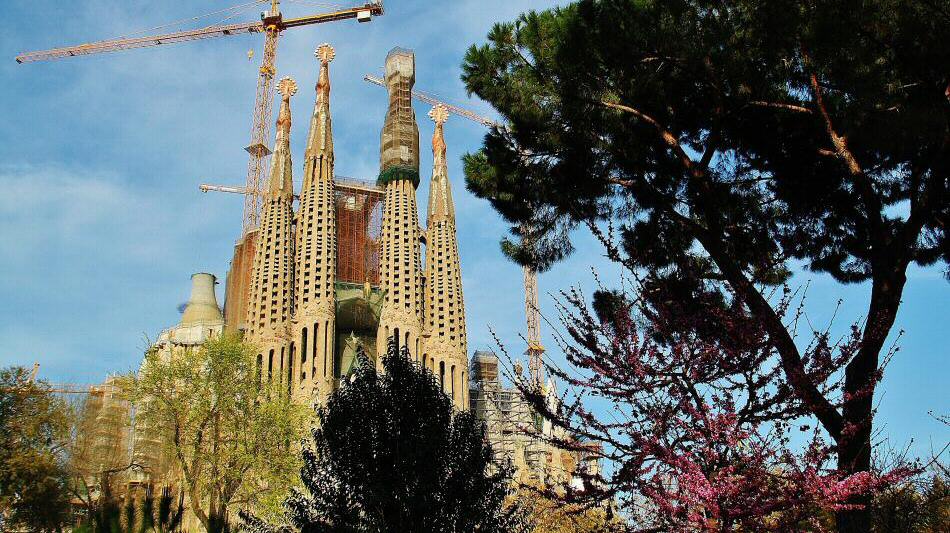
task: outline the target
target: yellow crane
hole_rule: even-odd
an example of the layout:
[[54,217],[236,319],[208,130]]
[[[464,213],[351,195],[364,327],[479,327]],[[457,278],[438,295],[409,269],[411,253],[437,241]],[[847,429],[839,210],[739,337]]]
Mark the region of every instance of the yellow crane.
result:
[[[543,366],[543,355],[545,350],[541,342],[540,324],[541,320],[538,302],[538,293],[537,272],[529,266],[523,266],[523,278],[525,302],[524,306],[527,326],[526,337],[528,347],[525,353],[529,359],[529,370],[531,382],[539,387],[544,385]],[[427,93],[413,89],[411,93],[412,97],[431,105],[444,107],[447,111],[487,127],[506,128],[504,124],[487,118],[467,109],[447,103]],[[366,74],[363,80],[385,88],[385,81],[377,76]]]
[[[335,11],[285,19],[279,8],[280,0],[257,0],[237,7],[242,8],[259,4],[269,4],[269,10],[262,13],[259,21],[212,25],[197,29],[156,35],[115,39],[45,50],[24,53],[16,57],[17,63],[26,63],[169,44],[188,41],[243,34],[265,34],[264,51],[259,73],[250,142],[245,149],[250,154],[245,189],[263,192],[264,181],[260,178],[266,174],[268,162],[266,158],[272,152],[269,148],[275,69],[278,39],[281,32],[287,29],[354,18],[359,22],[369,22],[373,17],[384,14],[382,0],[372,0],[360,5],[339,9]],[[261,207],[261,194],[245,194],[243,229],[244,235],[258,227]]]

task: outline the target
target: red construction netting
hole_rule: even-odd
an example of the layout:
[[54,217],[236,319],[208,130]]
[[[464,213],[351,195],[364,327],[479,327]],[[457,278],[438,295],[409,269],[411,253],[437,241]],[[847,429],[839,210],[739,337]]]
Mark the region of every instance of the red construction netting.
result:
[[384,192],[370,184],[353,185],[337,183],[335,191],[337,239],[337,270],[336,277],[337,281],[362,284],[367,281],[372,285],[378,285],[380,272],[380,241]]

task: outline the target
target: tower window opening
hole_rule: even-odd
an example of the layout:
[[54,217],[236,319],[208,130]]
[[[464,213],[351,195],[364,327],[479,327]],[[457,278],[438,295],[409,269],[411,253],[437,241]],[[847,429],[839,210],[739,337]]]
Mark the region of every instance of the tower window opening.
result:
[[292,390],[293,379],[295,362],[295,344],[292,342],[290,345],[288,366],[287,371],[287,390],[289,396]]
[[268,378],[268,382],[272,381],[273,375],[273,371],[275,351],[274,349],[269,350],[268,368],[268,372],[267,376]]
[[440,377],[440,387],[442,392],[444,393],[445,391],[445,365],[444,361],[440,361],[439,365]]

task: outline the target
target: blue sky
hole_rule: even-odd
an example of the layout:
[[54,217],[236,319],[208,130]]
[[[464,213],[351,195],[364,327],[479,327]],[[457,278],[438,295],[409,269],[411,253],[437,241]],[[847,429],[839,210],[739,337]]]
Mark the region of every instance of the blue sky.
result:
[[[178,320],[177,305],[187,299],[191,273],[208,270],[223,280],[240,227],[242,203],[238,196],[200,193],[196,187],[203,182],[242,184],[246,171],[246,152],[262,38],[255,34],[19,66],[12,59],[20,52],[110,38],[228,7],[233,0],[152,1],[140,0],[7,0],[3,13],[12,23],[0,35],[0,140],[0,246],[0,365],[41,363],[41,377],[58,382],[93,383],[110,373],[137,367],[147,340]],[[337,174],[372,180],[378,171],[379,134],[386,106],[385,90],[362,81],[363,74],[380,71],[387,51],[395,45],[416,50],[418,88],[490,116],[488,104],[469,100],[459,79],[461,58],[469,44],[483,41],[493,22],[511,19],[523,10],[545,8],[550,2],[519,0],[387,1],[387,14],[366,25],[348,21],[285,31],[279,45],[278,76],[293,76],[301,88],[293,102],[292,145],[298,174],[317,72],[313,49],[323,41],[333,44],[338,55],[330,67]],[[888,369],[879,397],[881,436],[899,448],[911,442],[919,455],[950,440],[948,429],[931,419],[927,412],[950,413],[947,390],[950,310],[950,286],[936,269],[912,269],[896,329],[906,329],[899,353]],[[477,148],[484,132],[478,125],[453,116],[446,127],[450,174],[455,192],[470,350],[494,347],[488,326],[519,353],[524,326],[521,270],[501,256],[497,241],[507,228],[487,203],[465,192],[459,157]],[[839,297],[845,300],[838,324],[861,318],[867,296],[867,286],[841,286],[821,275],[798,275],[796,283],[810,282],[808,312],[813,324],[823,324],[830,316]],[[591,266],[615,276],[588,235],[576,235],[578,253],[540,278],[543,311],[553,317],[551,298],[543,294],[575,284],[592,289]],[[282,2],[288,17],[329,9],[327,3],[300,0]],[[423,105],[415,106],[423,145],[427,147],[433,129]],[[420,206],[424,210],[432,154],[423,149]],[[255,19],[259,7],[234,20]]]

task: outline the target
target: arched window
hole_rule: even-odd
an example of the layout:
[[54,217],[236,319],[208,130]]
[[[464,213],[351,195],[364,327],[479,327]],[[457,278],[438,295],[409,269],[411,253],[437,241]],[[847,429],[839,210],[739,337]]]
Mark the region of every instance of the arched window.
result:
[[281,347],[280,353],[280,357],[278,377],[279,380],[283,380],[284,371],[285,365],[285,348]]
[[440,384],[441,390],[444,394],[445,390],[445,365],[444,361],[440,361],[439,365],[440,377]]
[[323,325],[324,327],[323,360],[323,376],[326,377],[328,372],[328,363],[329,341],[329,334],[328,321],[325,321]]
[[289,354],[287,370],[287,390],[289,396],[292,391],[293,378],[294,374],[295,358],[295,343],[291,342],[289,350]]
[[394,332],[393,336],[395,345],[395,350],[397,354],[400,352],[400,333],[399,328],[394,328]]
[[467,408],[466,396],[466,392],[468,388],[466,381],[465,372],[463,369],[461,372],[461,378],[460,382],[461,386],[461,397],[463,408]]
[[405,334],[405,341],[404,345],[407,349],[408,351],[411,347],[410,340],[410,333],[407,331]]
[[268,378],[268,382],[271,382],[273,377],[274,358],[275,354],[275,350],[271,349],[269,352],[268,367],[268,372],[267,376]]
[[312,351],[313,357],[311,362],[313,366],[313,370],[311,370],[310,375],[313,376],[313,379],[317,379],[317,345],[320,344],[320,324],[314,321],[313,326],[313,346]]
[[301,369],[304,369],[304,364],[307,360],[308,346],[308,331],[306,327],[303,327],[301,334]]
[[455,365],[452,365],[450,371],[450,379],[451,397],[454,402],[456,395],[455,387],[456,389],[455,382]]

